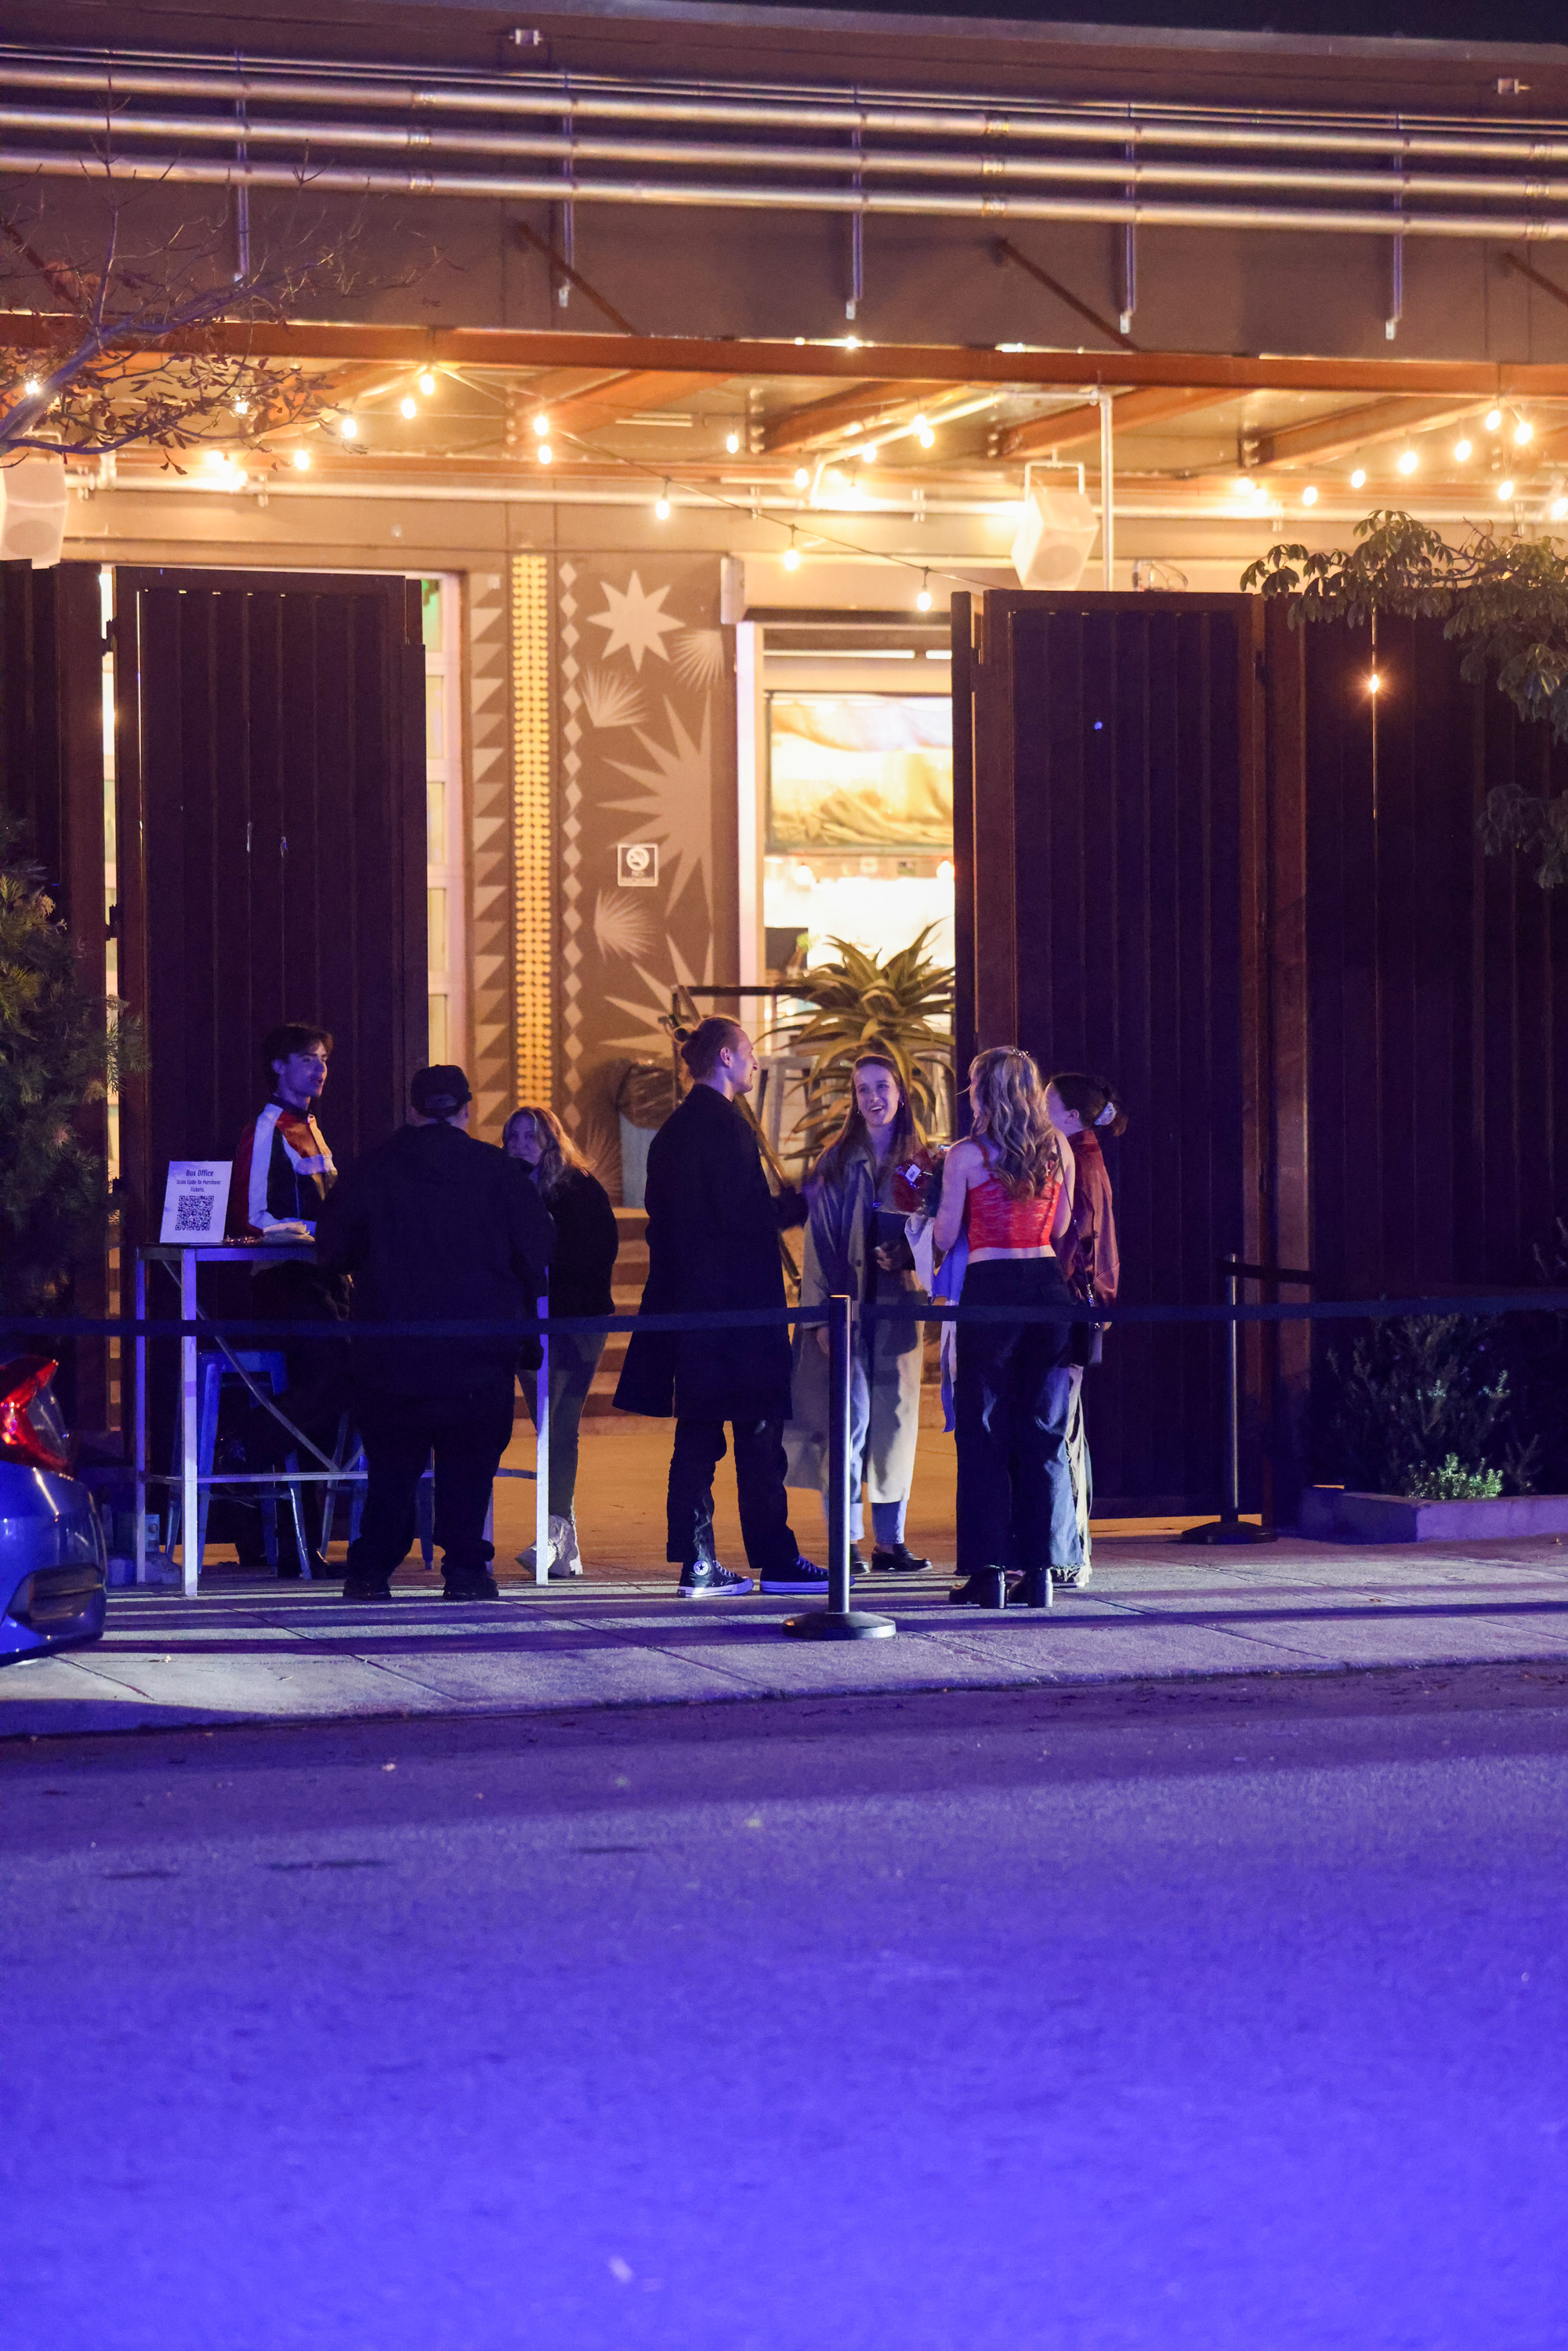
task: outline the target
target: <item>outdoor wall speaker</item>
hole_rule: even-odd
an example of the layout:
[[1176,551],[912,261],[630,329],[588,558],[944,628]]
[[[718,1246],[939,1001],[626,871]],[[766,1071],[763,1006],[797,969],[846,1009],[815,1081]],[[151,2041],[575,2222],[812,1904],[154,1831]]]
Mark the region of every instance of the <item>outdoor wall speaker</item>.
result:
[[1099,532],[1099,517],[1093,504],[1081,493],[1030,485],[1024,499],[1022,516],[1010,554],[1020,584],[1024,589],[1071,590],[1078,587]]
[[41,452],[29,452],[0,466],[0,560],[27,560],[37,569],[52,568],[61,561],[68,496],[64,460]]

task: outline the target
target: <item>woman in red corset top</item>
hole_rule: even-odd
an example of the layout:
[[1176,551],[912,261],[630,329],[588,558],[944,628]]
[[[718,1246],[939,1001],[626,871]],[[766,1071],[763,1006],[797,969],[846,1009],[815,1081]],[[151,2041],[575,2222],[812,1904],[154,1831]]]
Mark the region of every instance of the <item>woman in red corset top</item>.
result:
[[[1067,1384],[1052,1376],[1070,1358],[1071,1323],[1062,1321],[967,1322],[959,1331],[954,1412],[957,1458],[957,1561],[961,1582],[950,1596],[956,1603],[997,1609],[1008,1604],[1009,1566],[1023,1571],[1016,1596],[1030,1607],[1051,1605],[1052,1567],[1075,1572],[1083,1554],[1068,1457]],[[1031,1057],[1017,1048],[993,1048],[977,1055],[970,1066],[971,1131],[946,1156],[934,1239],[945,1252],[967,1228],[969,1249],[962,1305],[1067,1310],[1071,1303],[1055,1247],[1068,1230],[1072,1210],[1073,1166],[1071,1150],[1050,1122],[1040,1072]]]

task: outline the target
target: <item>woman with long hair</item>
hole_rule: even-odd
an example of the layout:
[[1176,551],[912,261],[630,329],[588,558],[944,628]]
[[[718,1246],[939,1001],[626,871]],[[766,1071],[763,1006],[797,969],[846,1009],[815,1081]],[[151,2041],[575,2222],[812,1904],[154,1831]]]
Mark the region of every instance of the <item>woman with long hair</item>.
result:
[[[549,1303],[551,1316],[599,1316],[613,1312],[612,1280],[620,1238],[610,1198],[552,1110],[541,1105],[523,1105],[513,1111],[503,1130],[503,1149],[527,1166],[556,1228],[557,1248],[550,1273]],[[553,1333],[549,1345],[549,1577],[559,1580],[583,1573],[574,1512],[580,1417],[606,1341],[603,1333]],[[530,1420],[537,1419],[536,1383],[525,1374],[523,1385]],[[517,1562],[530,1571],[535,1568],[535,1548],[529,1545]]]
[[[1109,1307],[1115,1299],[1120,1276],[1111,1183],[1101,1146],[1102,1137],[1120,1137],[1127,1124],[1125,1111],[1108,1081],[1081,1072],[1057,1072],[1046,1083],[1046,1104],[1053,1124],[1070,1142],[1076,1167],[1071,1221],[1059,1250],[1068,1288],[1079,1304]],[[1082,1408],[1083,1369],[1103,1360],[1103,1330],[1099,1323],[1077,1322],[1072,1325],[1071,1363],[1061,1374],[1070,1390],[1068,1445],[1083,1550],[1082,1564],[1075,1573],[1058,1573],[1056,1580],[1083,1585],[1092,1573],[1089,1519],[1092,1502],[1092,1473]]]
[[970,1135],[947,1153],[934,1239],[946,1252],[967,1232],[969,1251],[961,1304],[1061,1312],[1061,1321],[966,1322],[959,1328],[956,1392],[958,1583],[950,1596],[956,1602],[999,1610],[1007,1605],[1009,1567],[1023,1571],[1018,1597],[1032,1607],[1051,1604],[1052,1567],[1074,1571],[1082,1562],[1082,1544],[1068,1455],[1065,1387],[1052,1376],[1070,1359],[1071,1301],[1055,1248],[1070,1228],[1074,1172],[1071,1149],[1051,1122],[1038,1067],[1028,1053],[1010,1046],[983,1050],[969,1066]]
[[[921,1295],[905,1232],[905,1218],[919,1207],[933,1163],[912,1112],[901,1071],[888,1054],[866,1050],[852,1064],[851,1102],[839,1133],[823,1151],[806,1186],[810,1210],[801,1280],[801,1306],[818,1306],[832,1294],[848,1295],[863,1306],[896,1293]],[[913,1316],[883,1322],[858,1318],[851,1374],[850,1516],[852,1571],[865,1565],[858,1548],[863,1533],[862,1486],[869,1494],[873,1526],[872,1569],[889,1573],[920,1573],[930,1562],[911,1553],[904,1538],[918,1433],[924,1324]],[[786,1432],[789,1483],[827,1492],[828,1395],[825,1330],[801,1330],[796,1336],[792,1419]]]

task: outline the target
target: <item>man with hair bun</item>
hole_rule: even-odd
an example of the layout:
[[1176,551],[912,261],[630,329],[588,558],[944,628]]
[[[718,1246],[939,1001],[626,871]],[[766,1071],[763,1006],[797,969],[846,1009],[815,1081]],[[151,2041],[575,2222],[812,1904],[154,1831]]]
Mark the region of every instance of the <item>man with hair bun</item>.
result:
[[[685,1599],[749,1592],[755,1578],[768,1594],[826,1593],[827,1573],[801,1556],[789,1521],[783,1426],[790,1413],[790,1348],[783,1322],[775,1326],[633,1333],[614,1400],[618,1409],[676,1421],[667,1496],[667,1558],[681,1568],[678,1591]],[[646,1186],[650,1271],[640,1310],[648,1315],[786,1305],[779,1233],[806,1221],[806,1203],[794,1190],[769,1191],[755,1128],[737,1103],[754,1084],[758,1061],[752,1041],[737,1021],[716,1016],[703,1019],[682,1043],[682,1057],[694,1083],[650,1145]],[[726,1453],[726,1422],[733,1439],[742,1531],[750,1577],[719,1564],[714,1541],[714,1472]]]

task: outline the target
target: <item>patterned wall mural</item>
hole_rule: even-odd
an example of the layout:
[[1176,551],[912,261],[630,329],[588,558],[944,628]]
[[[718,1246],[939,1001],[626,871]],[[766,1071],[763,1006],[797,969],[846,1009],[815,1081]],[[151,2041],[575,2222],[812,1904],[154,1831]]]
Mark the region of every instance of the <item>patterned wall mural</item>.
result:
[[563,558],[557,568],[558,796],[558,1094],[564,1117],[610,1181],[619,1177],[618,1127],[611,1102],[616,1079],[628,1061],[667,1059],[670,1045],[657,1020],[669,1008],[672,986],[734,978],[737,966],[736,800],[733,632],[719,625],[720,559],[637,555]]

